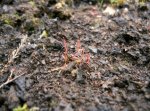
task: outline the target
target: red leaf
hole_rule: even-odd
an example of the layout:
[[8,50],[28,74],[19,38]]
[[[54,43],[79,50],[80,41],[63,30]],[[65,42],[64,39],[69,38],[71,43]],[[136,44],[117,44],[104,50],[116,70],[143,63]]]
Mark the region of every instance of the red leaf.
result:
[[68,49],[66,40],[65,39],[63,40],[64,50],[65,50],[64,53],[67,54],[68,54]]
[[76,51],[78,52],[81,48],[80,38],[79,40],[78,38],[76,45]]
[[90,64],[90,54],[88,54],[90,53],[86,54],[86,63],[89,64]]

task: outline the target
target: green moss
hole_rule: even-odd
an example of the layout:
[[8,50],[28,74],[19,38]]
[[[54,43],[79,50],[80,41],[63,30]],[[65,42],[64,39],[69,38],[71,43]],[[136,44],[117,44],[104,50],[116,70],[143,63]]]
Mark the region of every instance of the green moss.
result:
[[27,104],[22,105],[24,106],[18,106],[18,107],[13,109],[13,111],[29,111]]
[[28,31],[32,32],[33,31],[43,24],[43,22],[38,18],[36,18],[32,16],[33,17],[29,16],[25,16],[27,17],[24,17],[25,21],[22,28],[26,30],[24,31]]
[[36,3],[35,2],[31,0],[32,1],[27,2],[33,7],[36,7]]
[[110,3],[113,5],[118,6],[122,5],[127,1],[125,0],[110,0]]
[[24,106],[19,106],[13,109],[13,111],[39,111],[39,108],[37,107],[28,108],[27,104],[22,105]]
[[48,34],[46,30],[44,30],[40,36],[40,38],[47,37],[48,37]]
[[3,14],[0,18],[4,23],[12,26],[15,26],[17,20],[21,19],[20,18],[17,14]]

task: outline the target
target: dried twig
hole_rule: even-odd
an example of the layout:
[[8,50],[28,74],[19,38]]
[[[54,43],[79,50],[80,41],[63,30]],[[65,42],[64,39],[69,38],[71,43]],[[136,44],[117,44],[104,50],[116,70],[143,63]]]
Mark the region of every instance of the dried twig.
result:
[[[24,37],[24,34],[20,44],[19,43],[19,47],[15,50],[13,51],[9,59],[8,60],[7,64],[5,64],[3,68],[0,72],[0,75],[2,75],[6,68],[10,67],[9,66],[14,60],[15,59],[17,58],[19,53],[22,48],[24,48],[27,38],[26,34]],[[25,74],[25,73],[19,75],[13,78],[12,79],[13,73],[15,70],[13,69],[9,72],[11,72],[7,80],[6,79],[6,83],[5,81],[4,83],[0,85],[0,89],[4,86],[11,82],[15,80],[21,76]]]
[[21,74],[17,76],[12,79],[10,79],[10,75],[7,80],[7,81],[0,85],[0,89],[6,85],[20,77],[25,74],[27,73],[22,73],[24,74]]
[[50,72],[56,71],[60,71],[58,70],[66,72],[64,71],[71,71],[76,64],[76,61],[71,61],[73,62],[68,62],[70,63],[63,65],[65,66],[60,67],[56,67],[56,68],[50,70]]
[[20,43],[18,48],[13,51],[11,55],[8,59],[7,65],[6,63],[3,68],[2,69],[1,71],[0,69],[0,75],[2,75],[5,69],[9,67],[9,66],[14,60],[15,59],[18,57],[18,54],[20,51],[25,45],[27,39],[27,35],[22,35],[23,39],[22,37],[21,43]]

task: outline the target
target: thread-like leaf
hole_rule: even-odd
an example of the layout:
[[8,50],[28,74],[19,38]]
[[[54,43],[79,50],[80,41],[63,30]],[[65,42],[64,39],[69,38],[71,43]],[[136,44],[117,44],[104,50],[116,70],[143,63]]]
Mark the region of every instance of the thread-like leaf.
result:
[[63,40],[64,50],[65,50],[64,53],[67,54],[68,54],[68,49],[66,40],[65,39]]
[[78,38],[76,45],[76,50],[78,53],[81,48],[80,38],[79,40]]

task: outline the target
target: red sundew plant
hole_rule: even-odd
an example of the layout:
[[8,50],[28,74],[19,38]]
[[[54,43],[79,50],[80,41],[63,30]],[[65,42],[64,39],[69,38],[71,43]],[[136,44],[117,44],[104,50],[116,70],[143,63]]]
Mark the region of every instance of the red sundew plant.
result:
[[66,40],[65,39],[63,40],[64,50],[63,57],[66,65],[66,63],[67,63],[69,59],[68,56],[68,49]]
[[69,61],[74,61],[79,64],[85,63],[89,65],[90,63],[90,54],[89,53],[85,53],[84,47],[83,49],[81,46],[81,44],[79,38],[76,43],[75,54],[69,54],[68,51],[67,43],[65,39],[63,41],[64,49],[63,58],[66,65]]

